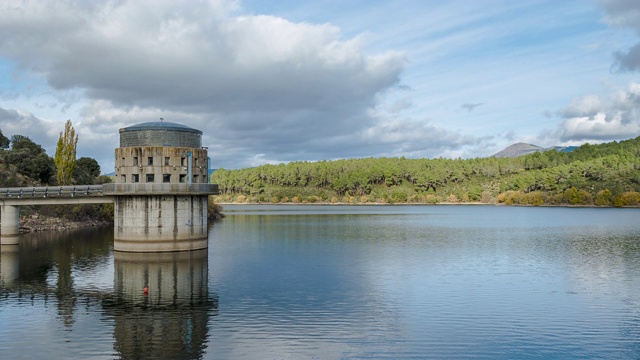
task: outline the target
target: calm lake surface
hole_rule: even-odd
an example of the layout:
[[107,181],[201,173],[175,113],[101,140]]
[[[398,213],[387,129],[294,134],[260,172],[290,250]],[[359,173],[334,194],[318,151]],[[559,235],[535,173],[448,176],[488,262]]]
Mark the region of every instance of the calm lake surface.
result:
[[0,247],[0,359],[28,358],[57,359],[301,359],[418,358],[553,359],[640,358],[640,209],[534,208],[482,206],[227,206],[223,207],[227,217],[210,227],[208,250],[174,254],[114,254],[112,229],[24,235],[19,246]]

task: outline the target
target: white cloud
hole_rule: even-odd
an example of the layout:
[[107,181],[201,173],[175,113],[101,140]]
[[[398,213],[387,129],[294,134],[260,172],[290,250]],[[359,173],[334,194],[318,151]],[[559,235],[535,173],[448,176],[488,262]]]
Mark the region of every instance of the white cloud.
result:
[[[607,78],[613,50],[627,47],[601,21],[601,8],[578,1],[543,1],[499,2],[491,6],[460,1],[441,2],[409,1],[400,6],[393,2],[367,4],[314,2],[278,4],[218,0],[198,1],[82,1],[62,0],[54,2],[0,2],[0,71],[0,93],[1,107],[18,109],[40,120],[52,147],[65,120],[71,118],[79,134],[79,155],[96,157],[105,169],[110,169],[120,127],[161,118],[203,130],[203,146],[208,146],[216,167],[234,168],[287,161],[379,156],[487,156],[509,139],[499,135],[515,131],[521,139],[553,126],[551,116],[540,115],[544,110],[558,108],[601,81],[626,82],[628,74],[615,74],[616,79]],[[566,131],[554,130],[554,136],[570,139],[595,130],[595,115],[602,111],[607,127],[615,127],[615,113],[607,106],[615,100],[596,96],[579,98],[560,112]],[[610,25],[638,29],[631,11],[614,12],[610,6],[618,4],[628,10],[634,7],[619,0],[605,2]],[[630,132],[630,109],[620,114],[619,128]],[[18,124],[15,132],[24,133],[32,129]],[[612,128],[599,134],[615,134]]]
[[603,105],[599,97],[595,95],[588,95],[574,100],[566,107],[559,112],[563,117],[568,118],[586,116],[593,116],[601,110]]
[[561,129],[560,138],[563,141],[576,140],[608,140],[625,139],[640,133],[640,124],[636,122],[628,123],[624,123],[621,113],[618,113],[613,116],[608,118],[605,113],[600,112],[592,117],[582,117],[570,118],[563,122]]
[[374,152],[385,154],[389,156],[431,157],[454,150],[462,152],[463,148],[476,145],[480,140],[473,136],[460,134],[460,132],[432,125],[425,121],[418,121],[407,119],[388,119],[382,118],[375,124],[362,132],[362,141],[370,147],[375,146]]
[[226,149],[244,149],[239,163],[238,158],[227,161],[237,167],[256,163],[252,158],[260,152],[273,159],[284,157],[287,161],[296,154],[309,154],[322,159],[322,151],[313,148],[316,142],[356,132],[375,123],[368,113],[376,104],[380,95],[398,85],[406,63],[405,55],[396,51],[365,55],[361,36],[344,39],[339,28],[330,24],[295,23],[276,16],[240,14],[237,2],[214,0],[197,2],[164,0],[160,1],[86,2],[65,1],[49,2],[0,2],[0,56],[11,61],[20,72],[33,74],[45,81],[54,93],[80,94],[87,99],[86,104],[78,113],[79,119],[72,119],[81,138],[93,147],[92,154],[102,153],[100,163],[111,163],[105,153],[111,154],[120,127],[161,118],[202,129],[211,149],[222,143]]
[[[636,32],[640,37],[640,2],[633,0],[601,0],[606,12],[605,21],[612,26],[626,28],[630,28]],[[640,70],[640,41],[633,45],[626,51],[617,51],[614,55],[615,59],[614,68],[620,71],[636,71]]]
[[22,135],[27,136],[37,143],[42,145],[43,144],[51,143],[53,138],[56,143],[60,132],[52,128],[50,122],[38,118],[32,114],[21,110],[6,109],[0,108],[0,128],[2,131],[3,135],[9,138],[14,135]]
[[40,73],[54,89],[84,89],[89,98],[112,101],[115,105],[135,105],[143,107],[164,107],[206,112],[235,111],[249,108],[258,111],[281,109],[316,108],[339,108],[350,103],[367,106],[375,94],[397,83],[405,61],[402,54],[391,52],[370,56],[363,55],[359,39],[342,39],[338,28],[325,24],[316,25],[292,22],[272,16],[233,16],[222,1],[195,2],[179,1],[129,2],[94,2],[84,5],[74,2],[28,2],[12,11],[12,3],[5,3],[0,13],[0,51],[26,69]]
[[559,113],[564,119],[555,131],[545,132],[540,136],[556,138],[563,142],[604,141],[627,139],[640,135],[640,84],[633,83],[625,90],[618,90],[603,99],[599,96],[591,95],[576,99]]

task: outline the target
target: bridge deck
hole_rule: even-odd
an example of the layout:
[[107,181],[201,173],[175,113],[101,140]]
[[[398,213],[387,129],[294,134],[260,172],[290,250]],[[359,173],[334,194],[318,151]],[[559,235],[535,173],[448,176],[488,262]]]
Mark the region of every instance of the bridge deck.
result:
[[84,185],[80,186],[66,186],[44,187],[27,187],[5,188],[0,188],[0,204],[5,205],[30,205],[63,204],[102,203],[113,203],[114,199],[110,196],[103,196],[103,185]]
[[5,198],[18,198],[16,199],[59,197],[75,197],[98,196],[103,196],[103,185],[81,185],[79,186],[66,186],[44,187],[24,187],[0,188],[0,199]]
[[174,195],[214,195],[219,193],[218,184],[189,184],[185,183],[173,184],[115,184],[111,183],[102,185],[52,186],[46,187],[24,187],[0,188],[0,205],[33,205],[56,204],[103,203],[114,203],[114,196]]

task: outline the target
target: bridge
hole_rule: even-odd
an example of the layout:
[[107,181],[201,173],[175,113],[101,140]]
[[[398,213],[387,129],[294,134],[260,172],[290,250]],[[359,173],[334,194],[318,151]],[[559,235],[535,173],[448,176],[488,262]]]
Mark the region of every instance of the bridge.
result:
[[175,195],[206,192],[213,194],[219,194],[218,184],[188,184],[184,183],[170,184],[156,184],[152,183],[134,184],[122,184],[108,183],[101,185],[52,186],[46,187],[22,187],[0,188],[0,205],[32,205],[55,204],[100,203],[113,203],[113,195],[140,195],[165,194]]
[[163,195],[195,195],[204,193],[219,194],[218,184],[190,184],[186,183],[156,184],[147,183],[137,184],[119,184],[109,183],[101,185],[53,186],[43,187],[22,187],[0,188],[0,244],[17,244],[19,232],[19,207],[30,205],[92,204],[105,203],[114,203],[116,196]]
[[103,185],[84,185],[80,186],[66,186],[44,187],[22,187],[0,188],[0,204],[13,206],[22,205],[64,204],[87,203],[91,203],[94,199],[98,203],[106,203],[113,202],[113,199],[108,196],[104,197],[104,189]]

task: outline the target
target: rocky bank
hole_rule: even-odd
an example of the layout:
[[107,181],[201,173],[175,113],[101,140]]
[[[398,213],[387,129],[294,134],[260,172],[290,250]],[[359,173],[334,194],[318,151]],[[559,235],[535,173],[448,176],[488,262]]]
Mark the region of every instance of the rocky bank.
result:
[[19,231],[22,233],[44,231],[76,229],[74,228],[88,227],[103,226],[112,224],[112,222],[95,220],[88,220],[80,222],[69,221],[57,218],[49,217],[38,214],[30,215],[21,217],[19,222],[20,226]]

